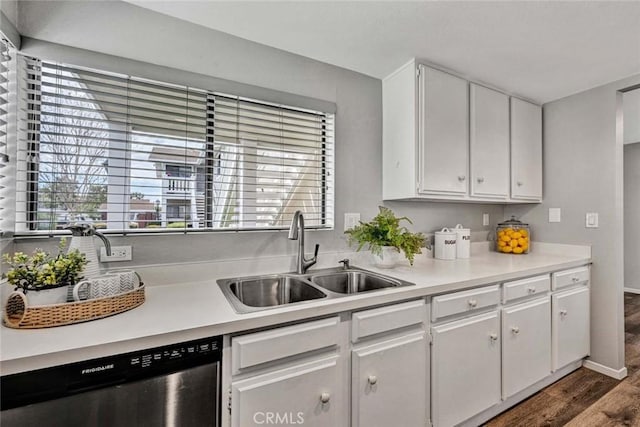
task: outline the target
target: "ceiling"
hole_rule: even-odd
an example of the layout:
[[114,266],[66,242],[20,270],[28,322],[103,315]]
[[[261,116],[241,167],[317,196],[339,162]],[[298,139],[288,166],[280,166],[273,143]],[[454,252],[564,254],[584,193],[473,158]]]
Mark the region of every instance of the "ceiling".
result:
[[571,1],[567,2],[549,1],[514,2],[394,1],[371,2],[365,1],[233,1],[170,1],[126,0],[136,5],[253,41],[379,78],[383,78],[413,57],[422,58],[478,81],[485,82],[539,102],[547,102],[640,72],[640,1],[613,2]]

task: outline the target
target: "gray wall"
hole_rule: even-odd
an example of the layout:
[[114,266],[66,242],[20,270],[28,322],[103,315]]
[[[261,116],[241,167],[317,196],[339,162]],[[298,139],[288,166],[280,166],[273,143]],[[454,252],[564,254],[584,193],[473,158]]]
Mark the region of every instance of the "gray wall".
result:
[[[623,163],[622,118],[622,95],[616,91],[640,84],[639,75],[570,96],[544,105],[543,113],[544,131],[544,202],[539,205],[507,207],[504,214],[515,213],[534,226],[534,240],[549,242],[592,245],[593,263],[592,269],[591,336],[591,360],[614,369],[621,369],[624,365],[623,285]],[[585,228],[585,212],[598,212],[600,228]],[[552,207],[562,208],[562,223],[548,223],[548,210]]]
[[[116,72],[121,67],[133,68],[140,77],[181,78],[181,73],[172,69],[184,70],[217,77],[217,83],[238,82],[254,86],[243,88],[249,93],[259,87],[332,102],[337,105],[336,124],[336,231],[319,231],[310,233],[308,244],[320,242],[322,251],[338,250],[347,247],[342,231],[344,212],[361,212],[363,220],[374,216],[381,201],[381,81],[373,78],[172,18],[122,2],[45,2],[31,1],[19,3],[18,27],[22,34],[33,39],[24,38],[23,47],[24,52],[54,59],[58,53],[64,53],[78,65],[95,66],[102,64]],[[190,235],[146,236],[113,238],[114,244],[130,244],[134,246],[134,265],[200,260],[244,258],[270,254],[294,254],[296,243],[287,241],[284,233],[262,232]],[[503,218],[503,207],[498,205],[472,205],[437,203],[395,203],[388,205],[400,214],[410,216],[415,222],[414,230],[430,232],[442,226],[462,223],[477,231],[489,231],[481,222],[483,212],[489,213],[493,223]],[[36,247],[54,248],[55,241],[23,240],[16,243],[19,249],[28,251]],[[71,46],[117,57],[110,57],[52,45],[34,39]],[[120,58],[134,59],[145,63],[126,61]]]
[[624,128],[624,143],[627,144],[640,142],[640,89],[637,89],[624,93],[623,98]]
[[625,287],[635,289],[640,292],[640,143],[630,144],[624,146],[624,248],[625,252],[624,259],[624,279]]

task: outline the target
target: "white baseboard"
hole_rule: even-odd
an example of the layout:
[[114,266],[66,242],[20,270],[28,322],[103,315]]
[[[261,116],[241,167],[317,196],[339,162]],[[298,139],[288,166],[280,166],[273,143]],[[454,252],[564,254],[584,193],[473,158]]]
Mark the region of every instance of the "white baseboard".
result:
[[640,289],[636,288],[626,287],[624,287],[624,292],[632,293],[636,294],[640,294]]
[[595,371],[613,378],[619,380],[624,379],[627,375],[627,369],[628,368],[624,367],[618,370],[614,369],[598,363],[594,362],[590,360],[586,360],[583,362],[583,366],[588,369]]

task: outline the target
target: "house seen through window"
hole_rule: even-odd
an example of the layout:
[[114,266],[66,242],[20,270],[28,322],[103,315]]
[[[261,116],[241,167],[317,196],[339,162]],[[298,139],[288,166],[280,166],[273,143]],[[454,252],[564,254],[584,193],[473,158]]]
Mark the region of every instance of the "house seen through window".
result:
[[107,231],[146,232],[164,230],[279,229],[287,227],[295,211],[302,210],[309,226],[320,228],[333,226],[333,115],[247,99],[93,70],[51,63],[32,58],[22,57],[21,99],[24,104],[20,140],[18,183],[24,189],[25,198],[18,201],[17,234],[60,230],[73,221],[87,221]]

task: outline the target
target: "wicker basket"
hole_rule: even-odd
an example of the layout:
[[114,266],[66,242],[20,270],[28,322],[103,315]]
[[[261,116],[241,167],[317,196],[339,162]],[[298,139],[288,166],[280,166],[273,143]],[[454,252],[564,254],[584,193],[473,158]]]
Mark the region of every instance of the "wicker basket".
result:
[[6,326],[13,328],[33,329],[60,326],[100,319],[130,310],[145,302],[145,288],[142,284],[136,289],[108,297],[61,304],[34,306],[29,306],[27,297],[24,293],[17,291],[12,293],[8,298],[4,314],[4,322]]

